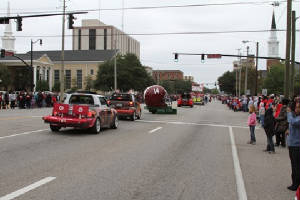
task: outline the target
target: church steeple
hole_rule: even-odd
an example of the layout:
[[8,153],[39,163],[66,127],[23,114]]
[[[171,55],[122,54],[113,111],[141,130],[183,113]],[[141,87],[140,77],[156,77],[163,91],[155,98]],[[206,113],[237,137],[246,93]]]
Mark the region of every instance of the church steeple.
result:
[[271,57],[279,57],[279,42],[277,38],[277,34],[276,21],[274,10],[272,16],[271,30],[269,39],[268,44],[268,56]]
[[[9,20],[9,24],[6,24],[4,32],[4,36],[2,38],[2,48],[8,51],[12,51],[13,52],[15,51],[14,46],[15,48],[15,37],[13,36],[11,20]],[[10,17],[10,4],[8,1],[7,12],[7,17]]]
[[275,14],[273,10],[272,23],[271,28],[272,30],[276,30],[276,25]]

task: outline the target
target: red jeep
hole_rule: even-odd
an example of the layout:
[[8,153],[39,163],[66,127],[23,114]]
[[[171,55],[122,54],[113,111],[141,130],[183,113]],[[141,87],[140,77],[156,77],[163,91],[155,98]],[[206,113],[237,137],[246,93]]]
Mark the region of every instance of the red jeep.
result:
[[68,95],[64,103],[65,104],[54,104],[52,115],[47,116],[43,117],[44,122],[50,124],[50,129],[55,132],[58,131],[63,127],[71,127],[83,129],[89,129],[95,133],[99,133],[102,128],[112,128],[117,129],[118,125],[117,111],[114,109],[109,107],[104,96],[92,94],[86,94],[76,93],[74,94]]
[[140,104],[137,100],[133,94],[123,93],[115,93],[111,96],[110,101],[110,103],[111,107],[116,109],[117,111],[118,117],[128,117],[133,121],[136,119],[140,119],[141,117],[142,112]]
[[188,106],[193,107],[193,104],[194,106],[193,100],[190,93],[183,93],[177,101],[177,106],[179,107],[184,106]]

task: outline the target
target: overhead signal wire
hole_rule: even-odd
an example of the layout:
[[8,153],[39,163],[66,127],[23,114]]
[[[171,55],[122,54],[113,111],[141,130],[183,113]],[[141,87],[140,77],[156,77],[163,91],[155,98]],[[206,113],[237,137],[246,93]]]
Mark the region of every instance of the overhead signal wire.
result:
[[[244,33],[262,33],[274,31],[279,32],[284,32],[287,30],[283,29],[280,29],[276,30],[240,30],[232,31],[234,30],[228,31],[210,31],[190,32],[168,32],[148,33],[126,33],[112,34],[109,36],[121,35],[140,36],[151,36],[170,35],[198,35],[217,34],[225,34]],[[46,38],[57,37],[61,37],[61,35],[26,35],[20,35],[14,37],[21,37],[25,38],[30,37],[42,37]],[[96,34],[96,36],[106,36],[103,34]],[[74,35],[66,35],[66,37],[71,37]],[[90,36],[85,34],[84,34],[80,36]],[[299,29],[295,31],[299,32]]]
[[[255,1],[249,1],[247,2],[241,2],[221,3],[217,3],[197,4],[177,5],[156,6],[134,7],[116,8],[108,8],[92,9],[88,9],[76,10],[76,12],[79,11],[90,12],[109,11],[129,10],[138,10],[157,9],[161,9],[176,8],[180,8],[199,7],[218,6],[226,6],[245,5],[260,5],[273,3],[275,1],[263,1],[259,2]],[[57,12],[57,10],[55,10],[50,11],[44,11],[40,12],[36,11],[36,12],[31,11],[25,12],[20,12],[10,13],[13,14],[31,14],[46,13]],[[279,3],[285,3],[288,1],[286,0],[281,0],[283,1],[279,1]],[[7,13],[0,13],[0,15],[4,15]],[[294,3],[296,3],[300,2],[300,1],[294,1]]]

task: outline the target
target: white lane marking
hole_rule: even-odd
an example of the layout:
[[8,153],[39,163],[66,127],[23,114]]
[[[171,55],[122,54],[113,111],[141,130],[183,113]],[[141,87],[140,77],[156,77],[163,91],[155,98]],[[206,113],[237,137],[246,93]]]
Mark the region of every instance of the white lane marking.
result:
[[18,134],[11,135],[7,136],[0,137],[0,140],[4,139],[18,136],[31,134],[34,133],[42,132],[47,130],[49,129],[40,129],[42,130],[30,131]]
[[[187,125],[204,126],[221,127],[226,128],[230,126],[234,128],[240,128],[247,129],[250,127],[244,126],[225,125],[219,124],[206,124],[202,123],[204,124],[196,123],[184,122],[168,121],[152,121],[142,120],[138,120],[137,122],[154,123],[170,124],[183,125]],[[260,128],[255,128],[258,129]]]
[[153,133],[161,129],[162,129],[162,127],[158,127],[150,131],[149,132],[149,133]]
[[233,131],[231,126],[229,126],[230,139],[231,139],[232,154],[234,166],[235,175],[237,188],[238,198],[240,200],[247,200],[247,195],[244,183],[242,172],[240,165],[239,159],[235,142],[234,135]]
[[52,181],[57,178],[55,177],[47,177],[43,179],[28,186],[14,192],[2,197],[0,197],[0,200],[11,200],[20,196],[32,190],[34,190],[34,189],[39,187]]

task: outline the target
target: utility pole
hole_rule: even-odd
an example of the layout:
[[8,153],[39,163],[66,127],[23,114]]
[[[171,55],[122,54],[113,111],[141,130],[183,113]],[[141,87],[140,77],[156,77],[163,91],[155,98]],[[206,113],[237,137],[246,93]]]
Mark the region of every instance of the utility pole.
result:
[[64,88],[65,84],[64,79],[65,75],[64,77],[64,54],[65,32],[65,7],[66,9],[65,4],[65,0],[63,0],[63,6],[62,29],[62,44],[61,61],[61,66],[60,83],[60,102],[62,103],[64,100]]
[[255,94],[257,97],[258,93],[258,64],[259,50],[259,42],[256,42],[256,68],[255,83]]
[[236,71],[236,91],[235,95],[237,96],[238,92],[238,68],[234,71]]
[[[241,57],[239,57],[239,92],[238,97],[240,97],[241,93],[241,74],[242,68],[241,61]],[[241,56],[240,49],[239,51],[239,56]]]
[[[247,82],[248,70],[248,66],[249,62],[248,64],[249,59],[247,58],[247,60],[245,68],[245,84],[244,93],[246,96],[247,88]],[[247,57],[249,55],[249,46],[247,46]]]
[[287,98],[291,97],[290,96],[290,91],[289,93],[290,87],[290,80],[289,82],[290,76],[290,63],[291,37],[291,20],[292,4],[292,0],[287,0],[287,16],[286,41],[286,54],[285,71],[285,76],[284,83],[285,81],[284,88],[284,96]]
[[124,33],[124,8],[125,4],[124,0],[122,0],[122,30]]
[[114,49],[115,53],[114,58],[114,89],[116,93],[117,90],[117,62],[116,64],[117,60],[117,54],[116,41],[117,41],[115,37],[114,44]]
[[292,11],[292,40],[291,57],[291,84],[290,95],[291,97],[294,96],[294,92],[295,76],[295,53],[296,37],[296,28],[295,30],[296,26],[295,27],[296,19],[296,11]]

